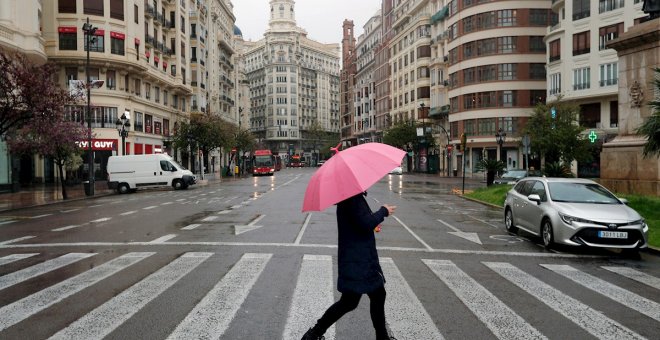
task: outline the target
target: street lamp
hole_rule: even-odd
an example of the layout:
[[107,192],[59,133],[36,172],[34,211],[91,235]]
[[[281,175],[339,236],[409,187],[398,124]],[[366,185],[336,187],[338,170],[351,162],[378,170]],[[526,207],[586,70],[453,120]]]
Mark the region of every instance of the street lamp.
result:
[[95,180],[94,167],[94,158],[92,144],[91,108],[91,81],[89,72],[90,56],[90,44],[96,41],[95,33],[98,27],[93,27],[89,22],[89,17],[86,22],[82,27],[85,37],[86,59],[86,79],[87,101],[87,111],[88,133],[88,154],[89,188],[86,192],[86,195],[90,196],[94,196],[94,184]]
[[420,114],[422,121],[423,134],[425,135],[425,118],[424,113],[425,103],[421,102],[423,103],[418,104],[420,105]]
[[502,160],[502,146],[505,141],[506,137],[506,133],[501,129],[503,128],[499,128],[499,129],[495,136],[497,144],[499,145],[499,148],[500,160]]
[[125,139],[128,135],[128,134],[130,127],[130,112],[127,108],[124,113],[116,122],[116,127],[120,137],[122,138],[122,155],[126,155],[126,146]]

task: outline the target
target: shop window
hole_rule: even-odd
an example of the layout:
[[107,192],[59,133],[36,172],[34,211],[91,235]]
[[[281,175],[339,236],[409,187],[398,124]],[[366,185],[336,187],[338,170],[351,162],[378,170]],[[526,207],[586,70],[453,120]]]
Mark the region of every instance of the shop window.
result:
[[76,13],[77,10],[76,5],[76,0],[58,0],[58,12],[61,13]]
[[84,8],[84,14],[102,16],[104,16],[104,0],[86,0],[83,2]]

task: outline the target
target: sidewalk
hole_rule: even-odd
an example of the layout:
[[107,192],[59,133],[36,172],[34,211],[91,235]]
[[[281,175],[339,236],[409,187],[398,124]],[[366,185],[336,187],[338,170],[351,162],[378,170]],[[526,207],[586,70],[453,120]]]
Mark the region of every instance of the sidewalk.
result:
[[[40,184],[34,185],[28,188],[23,188],[18,192],[13,193],[9,192],[5,193],[0,193],[0,212],[8,211],[57,203],[65,201],[62,196],[62,188],[59,184]],[[71,186],[66,186],[67,198],[67,202],[111,195],[116,193],[112,190],[108,189],[106,181],[95,181],[95,192],[94,196],[88,197],[85,195],[83,183]],[[224,181],[236,180],[233,178],[226,178],[220,179],[218,175],[210,174],[204,174],[204,180],[199,180],[199,174],[196,174],[198,178],[198,182],[195,186],[203,186]]]

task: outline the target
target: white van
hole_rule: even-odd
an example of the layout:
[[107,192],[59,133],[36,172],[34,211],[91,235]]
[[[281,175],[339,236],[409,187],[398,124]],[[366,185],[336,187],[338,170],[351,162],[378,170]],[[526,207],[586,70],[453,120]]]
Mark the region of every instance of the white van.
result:
[[196,182],[196,178],[190,171],[185,169],[175,161],[167,154],[148,154],[146,155],[137,155],[113,156],[109,157],[107,166],[108,176],[108,188],[117,190],[118,193],[127,193],[135,190],[139,188],[150,188],[166,186],[171,186],[175,189],[184,189]]

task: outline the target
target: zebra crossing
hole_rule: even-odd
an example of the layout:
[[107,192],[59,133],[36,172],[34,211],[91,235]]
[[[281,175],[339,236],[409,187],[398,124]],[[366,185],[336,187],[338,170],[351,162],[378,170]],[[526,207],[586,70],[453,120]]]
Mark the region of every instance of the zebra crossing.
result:
[[[593,274],[594,270],[563,264],[537,264],[544,275],[532,273],[508,262],[479,261],[478,265],[484,269],[482,274],[509,284],[506,288],[530,300],[530,304],[545,305],[558,313],[566,323],[571,323],[600,339],[645,339],[650,330],[660,329],[659,278],[626,266],[594,265],[606,278]],[[51,335],[49,339],[100,339],[109,335],[186,276],[196,276],[199,267],[218,254],[210,252],[186,252],[169,260],[130,286],[76,319]],[[273,253],[244,253],[203,295],[177,324],[171,326],[167,339],[221,339],[239,314],[244,303],[259,280],[269,281],[263,274],[271,263]],[[450,291],[478,321],[498,339],[551,339],[554,334],[544,334],[505,298],[491,291],[459,263],[444,259],[418,259],[431,277],[433,289]],[[327,255],[297,254],[286,259],[297,263],[297,277],[291,278],[292,294],[283,320],[282,334],[273,334],[273,339],[299,339],[306,330],[314,324],[320,313],[335,301],[335,257]],[[5,331],[102,281],[112,280],[114,276],[154,256],[157,252],[130,252],[113,258],[0,307],[0,339]],[[448,336],[451,325],[438,324],[400,269],[395,258],[381,257],[381,266],[387,279],[386,315],[389,329],[397,339],[443,339]],[[86,259],[93,259],[96,253],[66,253],[35,264],[21,266],[22,261],[33,263],[38,252],[0,256],[0,270],[5,266],[18,269],[0,276],[0,294],[44,274],[57,271]],[[555,276],[551,282],[561,281],[587,289],[649,320],[648,329],[631,329],[605,311],[598,309],[543,280],[546,274]],[[606,279],[617,277],[637,288],[637,293],[625,289]],[[325,335],[327,339],[335,339],[337,332],[334,325]],[[637,294],[641,290],[650,292],[648,298]]]

